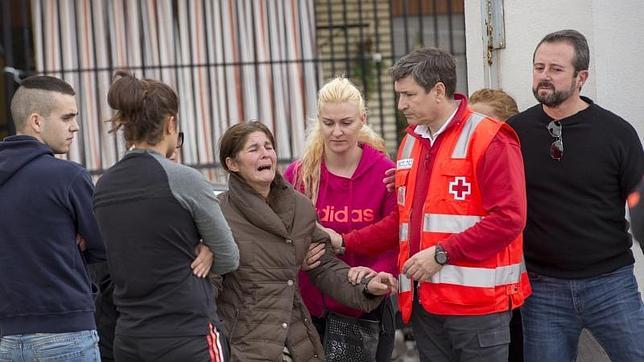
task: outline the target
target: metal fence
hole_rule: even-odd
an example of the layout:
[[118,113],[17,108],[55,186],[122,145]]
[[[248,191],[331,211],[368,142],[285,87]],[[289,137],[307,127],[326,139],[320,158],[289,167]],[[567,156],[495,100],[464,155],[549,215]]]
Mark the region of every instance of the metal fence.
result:
[[100,174],[122,155],[125,146],[118,135],[108,134],[105,122],[112,115],[105,99],[114,69],[127,67],[140,76],[160,79],[174,87],[180,95],[180,118],[188,139],[180,157],[184,163],[202,170],[213,180],[219,177],[216,142],[228,125],[247,119],[257,119],[269,125],[276,135],[278,151],[283,164],[297,157],[302,151],[307,122],[314,117],[316,91],[324,81],[340,73],[352,78],[361,88],[367,100],[370,125],[385,138],[389,151],[395,151],[399,132],[404,123],[396,113],[393,85],[388,70],[395,60],[412,49],[421,46],[437,46],[448,50],[457,57],[458,69],[458,91],[466,92],[465,47],[463,1],[435,0],[151,0],[2,0],[0,65],[4,69],[0,99],[0,136],[14,133],[8,105],[19,78],[36,73],[56,75],[69,81],[77,90],[81,125],[79,140],[67,156],[84,164],[93,174]]

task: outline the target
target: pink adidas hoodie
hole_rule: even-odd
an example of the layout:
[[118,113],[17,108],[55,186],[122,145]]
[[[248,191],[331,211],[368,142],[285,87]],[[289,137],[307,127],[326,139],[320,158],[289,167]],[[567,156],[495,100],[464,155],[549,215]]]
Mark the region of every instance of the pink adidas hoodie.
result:
[[[382,181],[385,170],[395,167],[395,164],[380,152],[367,145],[362,145],[363,151],[359,164],[352,177],[348,178],[335,175],[329,172],[323,162],[321,166],[321,172],[319,188],[319,194],[316,207],[321,224],[340,233],[346,233],[352,230],[361,228],[378,221],[393,211],[396,205],[395,194],[387,191]],[[378,271],[384,271],[396,275],[396,263],[399,249],[395,247],[378,255],[365,255],[348,252],[341,259],[351,266],[366,266]],[[324,311],[324,305],[322,299],[322,294],[310,281],[306,273],[300,272],[299,283],[302,295],[311,315],[321,317]],[[351,316],[358,317],[364,313],[361,311],[347,307],[335,301],[330,296],[325,296],[325,303],[329,310]],[[284,176],[289,182],[294,183],[296,167],[298,167],[298,160],[286,168]]]

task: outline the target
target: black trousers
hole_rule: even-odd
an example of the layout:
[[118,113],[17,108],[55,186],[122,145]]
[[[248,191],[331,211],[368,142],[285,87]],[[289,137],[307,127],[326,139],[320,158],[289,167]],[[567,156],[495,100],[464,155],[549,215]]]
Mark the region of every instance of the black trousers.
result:
[[113,294],[114,288],[108,268],[107,262],[89,264],[88,268],[94,282],[98,286],[99,291],[95,299],[95,318],[97,329],[99,336],[99,346],[102,362],[110,362],[114,361],[113,351],[114,333],[117,319],[119,314],[113,300]]
[[[376,309],[371,312],[363,314],[360,318],[370,320],[379,321],[381,322],[381,326],[376,357],[376,362],[390,362],[394,347],[395,337],[395,316],[392,302],[390,297],[386,297],[380,305]],[[325,318],[312,317],[312,321],[316,328],[320,336],[322,343],[324,342],[325,322]]]
[[518,308],[513,310],[512,317],[510,324],[511,342],[509,348],[509,355],[508,362],[523,362],[523,343],[522,322],[521,318],[520,309]]
[[229,360],[229,347],[225,337],[215,329],[209,335],[205,336],[173,337],[137,337],[116,335],[114,341],[114,357],[117,362],[150,362],[154,361],[165,362],[187,361],[194,362],[225,362]]

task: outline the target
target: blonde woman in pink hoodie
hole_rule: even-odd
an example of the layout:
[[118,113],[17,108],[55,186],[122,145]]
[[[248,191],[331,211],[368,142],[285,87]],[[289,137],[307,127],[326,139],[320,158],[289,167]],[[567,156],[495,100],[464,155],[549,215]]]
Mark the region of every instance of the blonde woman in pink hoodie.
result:
[[[321,224],[339,239],[338,235],[363,228],[377,222],[395,210],[395,194],[387,192],[382,180],[385,170],[396,167],[386,154],[384,142],[366,123],[367,117],[365,103],[360,91],[346,78],[338,77],[325,84],[318,93],[317,116],[309,130],[306,146],[302,157],[287,168],[284,177],[314,202]],[[393,309],[389,297],[374,312],[366,313],[347,307],[322,294],[308,279],[304,273],[300,277],[300,286],[303,298],[322,337],[325,323],[324,315],[325,309],[348,316],[381,321],[381,328],[376,361],[390,361],[394,345],[395,322]],[[334,248],[340,258],[351,266],[365,266],[369,268],[353,268],[349,276],[356,283],[370,270],[388,272],[396,276],[396,261],[398,253],[397,231],[387,237],[385,250],[380,246],[377,251],[370,247],[354,248],[336,244]]]

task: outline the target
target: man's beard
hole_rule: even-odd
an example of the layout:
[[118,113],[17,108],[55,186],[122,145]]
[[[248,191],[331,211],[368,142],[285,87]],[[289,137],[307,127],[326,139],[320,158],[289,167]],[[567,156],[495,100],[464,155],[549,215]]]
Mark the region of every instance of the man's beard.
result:
[[[533,94],[538,101],[542,104],[548,107],[557,107],[569,98],[574,92],[576,88],[576,83],[574,78],[568,91],[558,91],[554,89],[554,85],[550,82],[544,81],[538,83],[537,87],[532,89]],[[539,95],[539,87],[547,87],[554,91],[550,94],[543,96]]]

